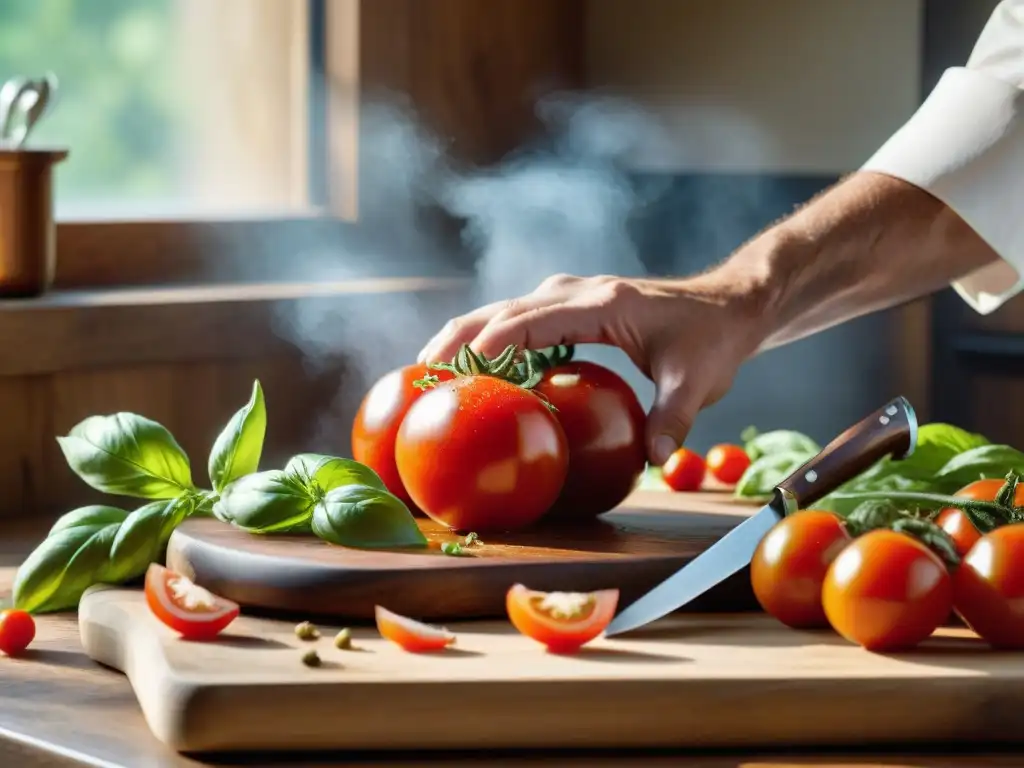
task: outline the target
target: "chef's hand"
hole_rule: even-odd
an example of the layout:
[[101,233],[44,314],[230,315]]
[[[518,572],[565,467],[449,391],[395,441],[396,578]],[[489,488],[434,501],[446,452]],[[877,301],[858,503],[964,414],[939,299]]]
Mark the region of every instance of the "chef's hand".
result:
[[566,275],[550,276],[532,294],[486,306],[450,321],[421,351],[419,361],[450,360],[465,342],[478,352],[492,357],[511,343],[531,350],[559,344],[601,343],[620,347],[657,386],[654,404],[648,420],[646,440],[650,462],[661,465],[684,441],[699,410],[721,398],[729,388],[739,365],[756,349],[761,340],[757,311],[751,300],[754,292],[737,290],[738,285],[725,285],[713,274],[687,280],[630,279],[608,276],[578,278]]
[[419,360],[450,360],[464,342],[491,357],[510,344],[536,349],[563,343],[602,343],[620,347],[656,385],[656,399],[646,427],[649,459],[659,465],[683,442],[699,410],[721,398],[729,388],[740,364],[756,352],[789,342],[853,318],[923,296],[978,268],[998,261],[998,254],[959,216],[932,195],[908,183],[882,174],[862,172],[852,175],[779,224],[747,243],[716,269],[690,279],[628,279],[607,276],[584,278],[555,275],[527,296],[486,306],[449,322],[424,348]]

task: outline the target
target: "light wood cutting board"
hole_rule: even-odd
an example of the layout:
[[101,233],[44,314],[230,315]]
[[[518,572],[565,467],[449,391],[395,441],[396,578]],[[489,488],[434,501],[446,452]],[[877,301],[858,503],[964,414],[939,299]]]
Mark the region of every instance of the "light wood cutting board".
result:
[[[274,611],[332,616],[344,620],[372,618],[375,603],[384,602],[399,612],[434,620],[504,617],[506,590],[517,581],[545,591],[589,591],[612,587],[619,588],[623,602],[632,602],[681,568],[756,510],[757,505],[737,502],[725,493],[679,493],[646,491],[634,493],[622,505],[591,524],[557,528],[542,526],[515,534],[487,534],[461,558],[442,554],[441,543],[463,539],[426,518],[418,521],[431,546],[404,551],[352,549],[331,545],[313,536],[253,535],[211,518],[188,520],[173,533],[168,546],[166,564],[208,589],[248,607]],[[689,610],[741,610],[757,607],[744,572],[701,597]]]
[[[151,616],[140,591],[100,587],[87,592],[79,613],[82,643],[91,658],[127,673],[153,734],[174,749],[189,752],[338,749],[414,749],[579,748],[720,746],[739,747],[873,746],[896,743],[1024,741],[1018,722],[1024,698],[1024,654],[993,653],[965,629],[946,629],[915,652],[896,657],[872,655],[827,632],[796,632],[761,614],[676,616],[627,637],[598,640],[574,658],[550,655],[502,621],[449,626],[458,635],[457,648],[431,655],[411,655],[379,638],[373,628],[354,629],[356,650],[342,651],[332,647],[333,626],[314,645],[295,638],[292,624],[241,617],[215,643],[184,643]],[[299,657],[316,646],[327,666],[306,668]]]

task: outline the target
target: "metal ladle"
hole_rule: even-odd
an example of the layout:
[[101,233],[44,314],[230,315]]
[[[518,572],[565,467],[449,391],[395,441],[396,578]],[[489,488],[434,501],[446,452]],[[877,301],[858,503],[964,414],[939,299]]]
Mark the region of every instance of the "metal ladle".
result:
[[37,80],[28,80],[24,78],[13,78],[0,87],[0,147],[17,149],[24,145],[35,126],[50,106],[59,84],[54,73],[50,73]]

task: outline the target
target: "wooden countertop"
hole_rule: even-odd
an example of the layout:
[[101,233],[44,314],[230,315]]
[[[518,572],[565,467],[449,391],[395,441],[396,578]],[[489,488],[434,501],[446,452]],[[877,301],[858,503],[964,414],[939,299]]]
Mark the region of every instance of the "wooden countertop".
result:
[[[894,752],[887,754],[826,753],[811,755],[697,753],[687,752],[506,755],[369,756],[241,756],[211,761],[181,756],[165,748],[150,734],[129,684],[122,675],[93,663],[81,650],[74,614],[39,617],[37,639],[30,654],[18,659],[0,659],[0,765],[33,768],[47,766],[98,766],[104,768],[199,768],[203,766],[245,765],[266,768],[306,768],[334,766],[452,766],[483,763],[494,766],[556,765],[561,766],[706,766],[710,768],[786,768],[805,765],[821,768],[851,768],[858,765],[879,768],[961,768],[968,766],[1024,766],[1024,754],[954,755],[955,746],[932,755]],[[46,523],[5,523],[0,523],[0,596],[7,597],[16,567],[47,529]]]

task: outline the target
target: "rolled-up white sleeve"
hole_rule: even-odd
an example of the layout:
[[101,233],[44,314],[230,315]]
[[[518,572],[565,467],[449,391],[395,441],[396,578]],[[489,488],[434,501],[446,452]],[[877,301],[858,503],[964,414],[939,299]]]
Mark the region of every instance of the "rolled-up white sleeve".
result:
[[978,313],[989,314],[1024,289],[1024,0],[1002,0],[985,27],[966,66],[947,69],[931,94],[909,121],[862,166],[862,170],[875,171],[900,178],[927,191],[950,207],[991,246],[1002,259],[966,275],[952,286]]

